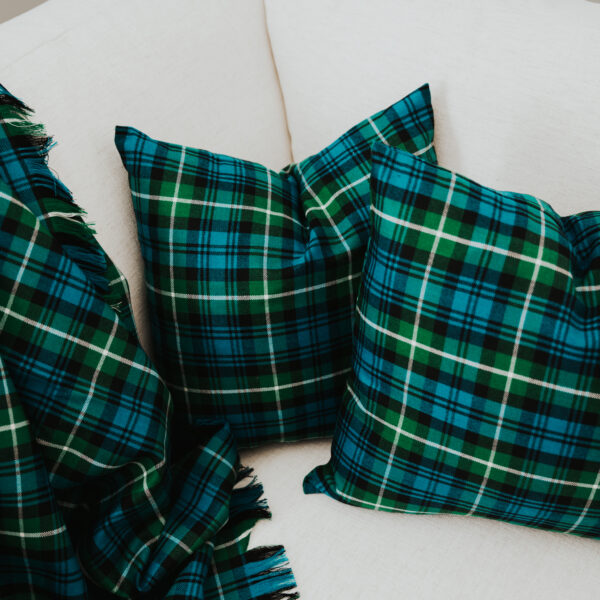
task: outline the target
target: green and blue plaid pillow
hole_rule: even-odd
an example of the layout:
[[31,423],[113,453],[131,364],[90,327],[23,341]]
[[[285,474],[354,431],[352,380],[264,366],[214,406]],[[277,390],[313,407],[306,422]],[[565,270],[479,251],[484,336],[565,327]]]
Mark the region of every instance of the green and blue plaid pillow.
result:
[[530,196],[497,192],[405,153],[377,144],[373,149],[371,239],[357,305],[353,369],[340,413],[329,464],[316,468],[305,480],[306,493],[323,492],[346,503],[382,510],[415,513],[450,513],[485,516],[521,524],[600,538],[600,211],[561,218],[546,204]]
[[130,127],[117,127],[116,143],[129,176],[142,252],[145,263],[152,333],[158,367],[180,408],[193,422],[217,417],[229,421],[240,446],[331,435],[351,363],[352,314],[368,237],[371,162],[370,147],[377,139],[435,161],[433,143],[433,116],[428,85],[422,87],[401,101],[363,121],[319,153],[277,172],[252,162],[158,141]]

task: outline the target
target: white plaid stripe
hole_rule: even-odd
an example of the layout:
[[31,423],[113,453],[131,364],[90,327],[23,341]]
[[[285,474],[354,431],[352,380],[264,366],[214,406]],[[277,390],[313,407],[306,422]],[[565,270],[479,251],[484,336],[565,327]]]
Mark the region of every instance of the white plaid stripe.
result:
[[563,269],[555,264],[542,260],[538,261],[531,257],[499,247],[467,239],[445,232],[439,232],[431,228],[413,223],[402,219],[385,214],[373,206],[371,206],[371,211],[385,220],[413,230],[429,234],[433,236],[438,236],[449,241],[495,253],[508,257],[534,264],[539,264],[545,268],[564,275],[570,279],[573,279],[573,275],[570,271]]
[[[26,323],[61,339],[72,342],[79,346],[93,351],[99,354],[103,353],[103,348],[72,335],[63,332],[57,329],[35,321],[8,308],[2,308],[6,316],[10,316],[24,323]],[[123,363],[137,370],[155,377],[157,372],[142,364],[132,361],[113,352],[107,352],[107,356]]]
[[[348,368],[332,373],[310,379],[283,384],[278,385],[277,388],[273,387],[242,388],[228,389],[209,389],[187,388],[190,392],[207,394],[208,395],[235,394],[246,393],[262,393],[278,389],[280,390],[304,386],[311,383],[328,379],[351,372],[350,366]],[[169,386],[178,389],[184,389],[174,383],[169,383]]]
[[[409,345],[413,345],[426,351],[473,368],[486,371],[498,375],[506,376],[508,372],[505,370],[478,362],[463,358],[416,341],[381,327],[369,319],[357,308],[356,312],[364,322],[374,329]],[[586,397],[600,400],[600,392],[582,390],[560,385],[518,374],[513,372],[512,378],[530,384],[560,392],[564,392],[572,395]]]
[[376,134],[383,143],[387,144],[387,142],[385,138],[370,116],[367,120]]
[[9,431],[16,432],[17,429],[24,427],[28,425],[28,421],[22,421],[15,423],[13,419],[12,418],[12,412],[11,415],[11,422],[9,425],[3,426],[0,427],[0,432]]
[[401,435],[419,442],[436,449],[471,461],[493,469],[535,480],[558,485],[579,487],[585,489],[591,489],[594,494],[598,487],[598,482],[591,484],[575,481],[566,480],[544,476],[500,465],[454,449],[409,432],[401,428],[386,421],[371,411],[366,408],[352,388],[348,385],[348,390],[355,403],[361,411],[377,422],[385,426]]
[[306,217],[311,211],[317,210],[325,211],[331,203],[335,201],[338,197],[354,187],[369,179],[370,179],[370,173],[369,173],[359,178],[336,191],[334,194],[332,194],[328,201],[321,205],[317,206],[309,207],[305,212]]
[[473,515],[481,501],[485,489],[488,483],[490,474],[496,453],[503,424],[505,411],[508,401],[518,354],[519,348],[524,326],[541,265],[546,236],[545,214],[541,204],[538,200],[540,207],[540,225],[539,246],[534,269],[521,313],[510,363],[508,371],[497,423],[487,468],[477,495],[472,507],[466,515]]
[[217,295],[201,294],[177,293],[157,288],[146,282],[146,287],[152,291],[162,295],[174,298],[208,301],[245,301],[268,300],[304,294],[318,290],[346,283],[350,279],[355,279],[360,278],[361,273],[354,273],[338,279],[322,283],[277,293],[267,294],[237,295]]
[[410,381],[413,366],[416,340],[418,336],[422,308],[433,262],[435,258],[440,239],[439,233],[443,230],[444,224],[447,216],[454,187],[455,180],[455,176],[453,176],[449,189],[438,229],[429,257],[421,287],[415,317],[412,340],[408,362],[405,382],[403,388],[403,392],[402,405],[397,428],[390,452],[375,508],[379,510],[381,503],[392,467],[401,433],[407,404]]
[[58,535],[66,531],[66,527],[64,525],[60,527],[53,530],[37,532],[31,532],[17,531],[19,532],[0,530],[0,535],[4,535],[14,537],[18,537],[24,539],[31,538],[35,539],[36,538],[50,537],[53,536]]
[[119,589],[126,579],[129,572],[139,556],[144,550],[149,549],[151,545],[155,544],[160,538],[160,536],[156,536],[151,538],[143,544],[141,544],[137,551],[136,551],[127,565],[123,570],[121,577],[117,581],[115,585],[111,591],[113,594],[117,593]]
[[[14,282],[7,305],[3,309],[3,314],[1,319],[0,317],[0,332],[5,324],[14,302],[17,297],[16,293],[21,281],[23,275],[28,265],[32,250],[35,246],[35,242],[39,233],[39,222],[36,219],[35,228],[28,246],[22,263]],[[30,209],[18,200],[1,192],[0,191],[0,196],[11,203],[16,204],[25,210],[31,213]]]
[[183,355],[181,344],[181,339],[177,314],[177,306],[173,295],[175,291],[174,258],[175,260],[174,246],[175,218],[177,203],[180,200],[179,193],[186,151],[183,146],[176,179],[175,187],[172,199],[171,213],[169,225],[169,241],[170,273],[172,305],[172,321],[175,333],[176,346],[179,358],[178,362],[180,366],[180,373],[184,397],[185,402],[189,417],[191,418],[191,408],[184,366]]
[[[217,569],[214,560],[211,559],[211,569],[213,573],[215,582],[218,590],[220,600],[225,600],[225,597]],[[210,543],[213,547],[214,549],[214,544]]]
[[323,203],[308,183],[299,163],[297,169],[305,188],[321,209],[338,237],[346,253],[349,272],[348,273],[349,293],[351,298],[354,298],[354,288],[352,274],[353,276],[352,252],[348,244],[331,215],[323,207]]
[[267,197],[267,206],[264,238],[265,236],[263,260],[263,279],[265,303],[265,318],[270,359],[273,378],[273,389],[275,393],[275,399],[277,411],[280,434],[280,441],[285,441],[285,435],[279,385],[278,379],[271,327],[271,321],[268,298],[269,296],[268,273],[269,273],[268,264],[270,213],[272,198],[272,192],[271,173],[267,170],[267,180],[268,184]]
[[[79,458],[92,465],[106,469],[120,469],[124,466],[122,464],[112,465],[100,462],[74,449],[61,445],[53,443],[38,437],[35,441],[40,445],[67,452]],[[139,466],[142,471],[142,475],[129,482],[123,488],[123,489],[137,481],[143,478],[143,485],[145,494],[153,510],[160,522],[164,525],[166,521],[161,514],[157,504],[148,487],[148,476],[151,471],[159,470],[157,464],[153,470],[148,470],[138,461],[131,461],[131,464]],[[105,502],[108,498],[104,498]]]
[[[4,428],[5,431],[10,429],[12,439],[14,463],[16,482],[16,502],[18,506],[18,510],[19,530],[17,534],[21,539],[21,545],[23,556],[23,561],[26,566],[28,583],[31,597],[35,598],[32,575],[27,554],[27,547],[24,539],[26,535],[24,528],[23,507],[23,496],[21,470],[18,441],[16,431],[17,427],[22,425],[15,423],[14,412],[12,405],[10,391],[8,388],[8,381],[2,360],[0,358],[0,378],[3,382],[3,391],[6,401],[9,420],[9,428]],[[0,531],[0,535],[15,535],[15,533],[6,531]]]
[[591,491],[583,511],[572,527],[571,527],[564,532],[569,533],[574,532],[581,523],[585,517],[588,512],[594,498],[600,487],[600,471],[599,469],[597,477],[594,483],[591,487]]
[[[304,224],[290,216],[280,212],[264,209],[260,207],[250,205],[230,204],[221,202],[217,202],[193,198],[186,198],[178,197],[177,200],[180,204],[195,204],[217,208],[265,213],[271,216],[276,216],[290,221],[304,228]],[[148,200],[169,202],[173,202],[173,197],[151,194],[140,193],[132,189],[131,194],[137,197]]]
[[[369,117],[367,120],[379,138],[382,143],[389,145],[386,139],[382,133],[373,120]],[[424,154],[430,150],[435,146],[433,141],[421,149],[414,152],[414,156],[420,156]]]
[[50,481],[52,482],[57,471],[60,467],[63,459],[76,435],[79,428],[86,414],[95,392],[98,377],[102,371],[102,367],[106,359],[110,348],[115,339],[115,334],[118,327],[118,322],[116,319],[113,324],[107,345],[102,351],[97,366],[92,377],[91,383],[88,394],[83,403],[82,407],[70,433],[61,452],[57,458],[55,463],[50,473]]

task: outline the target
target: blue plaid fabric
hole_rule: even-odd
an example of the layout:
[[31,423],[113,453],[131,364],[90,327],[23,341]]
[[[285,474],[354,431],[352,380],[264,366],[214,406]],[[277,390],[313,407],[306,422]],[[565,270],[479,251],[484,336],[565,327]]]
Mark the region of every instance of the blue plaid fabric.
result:
[[207,422],[192,426],[174,412],[170,393],[135,337],[124,281],[107,279],[114,274],[112,264],[97,244],[66,189],[44,165],[49,142],[39,127],[28,122],[28,109],[0,87],[0,376],[0,598],[201,598],[210,599],[295,598],[294,581],[281,547],[248,550],[248,531],[257,519],[269,516],[260,486],[240,464],[228,425]]
[[377,139],[435,161],[433,145],[433,116],[428,85],[355,126],[319,153],[276,173],[259,164],[158,141],[130,127],[117,127],[116,142],[129,176],[140,241],[145,264],[152,333],[158,366],[182,412],[186,411],[191,422],[216,417],[228,420],[240,446],[331,435],[350,366],[352,315],[368,238],[370,147]]
[[344,502],[374,509],[415,513],[447,512],[488,517],[591,537],[600,537],[600,210],[561,218],[546,204],[530,196],[498,192],[405,153],[377,144],[373,149],[372,194],[372,234],[357,306],[354,363],[335,435],[330,463],[312,472],[305,481],[306,492],[324,492]]
[[121,320],[130,330],[135,331],[128,288],[126,280],[98,243],[91,228],[84,225],[85,212],[73,201],[70,192],[59,179],[49,176],[45,164],[46,156],[53,143],[45,133],[43,125],[29,122],[23,124],[23,117],[31,117],[32,111],[23,103],[11,94],[0,84],[0,109],[4,116],[3,127],[0,131],[0,180],[4,181],[33,213],[45,223],[64,253],[82,268],[95,289],[114,310],[118,312]]

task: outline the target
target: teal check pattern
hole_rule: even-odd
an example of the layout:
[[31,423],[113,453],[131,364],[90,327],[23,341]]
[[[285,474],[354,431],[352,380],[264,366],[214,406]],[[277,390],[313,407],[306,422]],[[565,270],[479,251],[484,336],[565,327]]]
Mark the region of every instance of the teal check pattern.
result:
[[305,480],[305,492],[323,492],[343,502],[375,509],[413,513],[446,512],[487,517],[590,537],[600,536],[600,211],[560,217],[545,203],[530,196],[495,191],[408,154],[377,144],[373,150],[371,239],[357,305],[353,367],[335,435],[330,463],[313,471]]
[[0,134],[0,179],[8,185],[37,217],[47,226],[64,253],[84,270],[95,290],[118,313],[121,320],[130,330],[134,330],[129,291],[126,280],[96,240],[93,229],[84,223],[85,212],[72,199],[71,193],[59,179],[50,176],[46,166],[47,154],[54,142],[46,135],[43,125],[24,120],[32,115],[32,111],[23,102],[16,98],[0,85],[0,109],[3,118]]
[[370,147],[377,139],[435,161],[433,145],[433,117],[428,86],[424,86],[402,100],[358,124],[319,153],[276,173],[256,163],[158,141],[130,127],[117,127],[116,143],[129,176],[146,274],[152,333],[158,367],[182,412],[188,413],[190,423],[218,417],[229,422],[240,446],[331,435],[351,363],[352,315],[368,238]]
[[15,600],[35,598],[103,599],[114,598],[231,599],[235,600],[296,598],[294,579],[281,547],[248,550],[248,531],[258,519],[270,516],[261,489],[248,469],[241,467],[230,430],[225,423],[207,423],[192,426],[174,412],[171,394],[136,339],[124,282],[87,227],[68,191],[44,164],[51,143],[40,127],[29,123],[30,110],[0,86],[0,413],[0,597]]

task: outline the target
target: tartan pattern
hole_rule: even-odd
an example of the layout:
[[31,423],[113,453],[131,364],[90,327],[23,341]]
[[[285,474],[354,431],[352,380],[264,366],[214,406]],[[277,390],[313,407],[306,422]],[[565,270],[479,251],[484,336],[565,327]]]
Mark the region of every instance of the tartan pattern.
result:
[[[221,598],[219,580],[228,581],[227,598],[250,600],[260,588],[266,598],[294,598],[294,580],[280,548],[247,551],[247,531],[257,519],[269,516],[260,486],[241,465],[227,424],[190,425],[174,414],[170,393],[139,344],[128,320],[131,311],[118,303],[116,310],[107,300],[127,301],[124,281],[101,282],[112,274],[99,246],[82,243],[89,234],[81,220],[71,220],[65,231],[58,220],[80,214],[66,193],[51,212],[52,190],[64,189],[44,164],[48,144],[22,134],[31,128],[20,102],[0,89],[0,173],[21,190],[0,179],[0,437],[0,598],[166,598]],[[94,253],[99,260],[87,260]]]
[[158,141],[130,127],[117,127],[116,143],[129,176],[146,274],[153,340],[159,371],[166,380],[176,402],[194,421],[217,417],[228,420],[240,446],[331,435],[351,361],[352,314],[368,237],[370,146],[376,139],[435,160],[433,145],[433,116],[428,85],[422,87],[401,101],[363,121],[319,153],[278,173],[255,163]]
[[46,167],[48,152],[53,144],[51,138],[46,135],[43,125],[33,123],[29,120],[32,110],[12,95],[0,83],[0,109],[2,120],[0,131],[0,179],[13,189],[23,203],[39,218],[44,221],[65,253],[81,267],[90,281],[107,302],[118,312],[121,319],[131,330],[135,331],[127,281],[96,240],[93,230],[83,220],[85,213],[73,200],[70,192],[62,182],[53,176]]
[[[3,598],[33,598],[37,597],[68,598],[83,598],[85,593],[85,584],[76,558],[76,554],[66,529],[62,514],[52,493],[43,461],[36,449],[35,440],[22,405],[17,396],[14,386],[0,356],[0,593]],[[42,536],[41,532],[54,532]]]
[[311,472],[305,480],[305,492],[323,492],[344,502],[376,509],[414,513],[446,512],[488,517],[591,537],[600,537],[600,236],[600,210],[562,218],[546,204],[530,196],[497,192],[407,154],[378,144],[373,149],[372,194],[372,235],[357,305],[354,364],[334,440],[330,463]]

